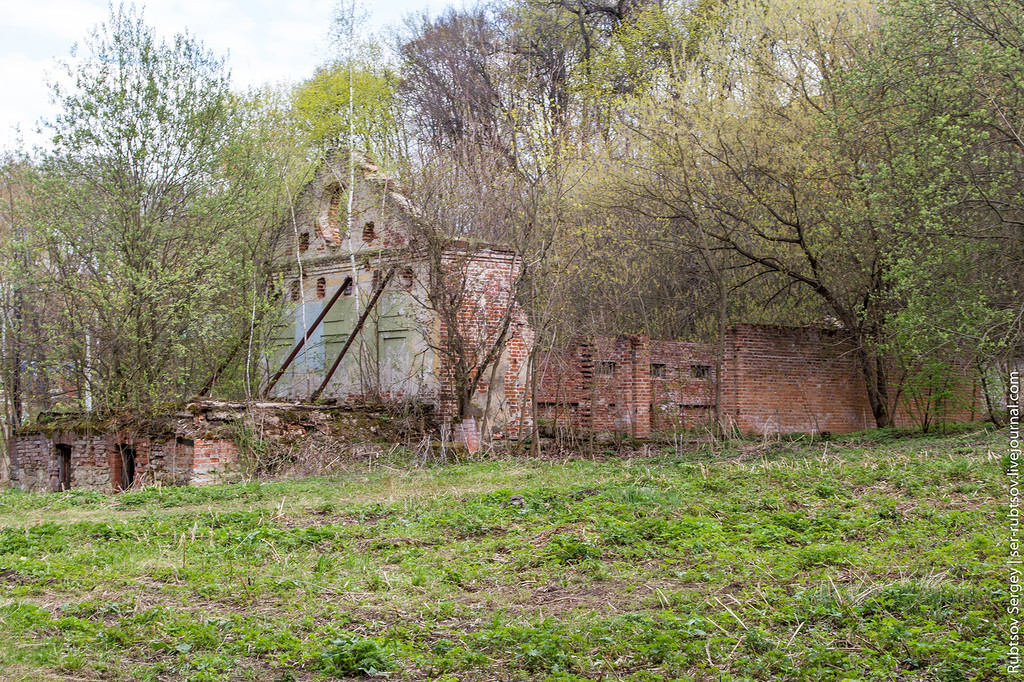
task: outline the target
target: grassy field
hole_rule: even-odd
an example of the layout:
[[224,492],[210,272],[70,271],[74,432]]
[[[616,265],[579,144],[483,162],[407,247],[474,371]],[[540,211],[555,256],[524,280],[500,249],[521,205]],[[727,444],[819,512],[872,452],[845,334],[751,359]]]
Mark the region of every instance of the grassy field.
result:
[[821,442],[738,443],[684,453],[647,448],[630,456],[550,460],[498,459],[424,468],[396,459],[351,465],[337,477],[201,488],[151,488],[110,497],[88,492],[41,495],[0,492],[0,678],[7,680],[303,680],[385,675],[392,679],[551,680],[1001,680],[1007,646],[1005,432],[976,431],[941,437],[874,433]]

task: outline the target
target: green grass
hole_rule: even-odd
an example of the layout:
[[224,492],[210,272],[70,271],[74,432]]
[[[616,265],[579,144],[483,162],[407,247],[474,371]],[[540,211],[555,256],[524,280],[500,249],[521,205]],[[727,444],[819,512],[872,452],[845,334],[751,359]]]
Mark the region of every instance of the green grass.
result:
[[79,491],[46,495],[0,492],[0,677],[14,680],[301,680],[386,675],[391,679],[493,680],[662,679],[733,680],[1003,680],[1006,633],[1003,432],[975,431],[940,437],[900,433],[835,437],[827,443],[805,441],[745,444],[600,461],[499,459],[423,469],[395,459],[351,468],[338,477],[199,488],[152,488],[111,497]]

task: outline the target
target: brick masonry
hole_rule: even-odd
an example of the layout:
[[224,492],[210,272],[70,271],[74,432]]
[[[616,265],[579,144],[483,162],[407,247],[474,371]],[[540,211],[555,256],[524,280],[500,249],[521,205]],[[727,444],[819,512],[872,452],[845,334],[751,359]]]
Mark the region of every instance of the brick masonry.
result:
[[[11,481],[13,486],[26,491],[58,491],[64,488],[97,490],[108,493],[155,484],[174,485],[215,483],[228,479],[238,468],[239,460],[238,449],[233,441],[224,439],[195,440],[177,437],[155,437],[124,433],[78,433],[64,431],[51,434],[40,433],[19,435],[14,441],[11,456]],[[70,455],[68,476],[64,482],[60,480],[62,456]]]
[[[648,339],[642,335],[585,339],[566,349],[541,353],[537,392],[538,416],[566,427],[643,436],[654,431],[687,428],[707,423],[713,418],[715,403],[715,363],[712,348],[702,344]],[[864,381],[851,344],[839,330],[750,325],[736,325],[727,332],[723,362],[722,403],[726,423],[748,433],[840,433],[872,428],[875,424]],[[942,416],[946,421],[972,421],[983,417],[977,386],[967,371],[954,371],[952,378],[961,399]],[[897,425],[919,424],[924,403],[901,389],[902,372],[894,367],[892,392],[900,397],[896,410]]]
[[347,158],[341,155],[327,159],[295,203],[296,222],[282,225],[274,266],[284,300],[281,321],[276,327],[276,353],[266,372],[272,376],[325,304],[351,275],[358,301],[348,293],[326,312],[323,323],[310,331],[310,340],[271,391],[272,397],[303,401],[313,394],[354,329],[357,317],[383,273],[394,267],[396,272],[321,397],[348,405],[383,402],[431,404],[444,422],[458,422],[460,416],[476,416],[484,437],[515,437],[529,431],[532,421],[526,365],[533,345],[533,331],[513,294],[522,259],[511,250],[479,243],[451,242],[438,254],[444,277],[463,294],[457,315],[458,333],[470,351],[481,356],[492,348],[506,316],[512,316],[506,342],[493,367],[484,369],[468,415],[458,415],[453,365],[445,351],[446,323],[441,314],[431,308],[427,288],[438,281],[426,245],[429,241],[409,200],[395,184],[367,159],[356,154],[351,219],[345,219],[344,185],[349,179]]

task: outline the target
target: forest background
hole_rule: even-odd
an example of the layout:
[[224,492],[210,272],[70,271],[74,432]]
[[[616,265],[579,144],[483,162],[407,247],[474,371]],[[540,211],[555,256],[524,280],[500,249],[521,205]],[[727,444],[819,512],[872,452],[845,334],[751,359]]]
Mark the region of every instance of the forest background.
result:
[[298,192],[327,153],[343,147],[365,150],[400,183],[440,235],[510,245],[525,256],[517,293],[538,334],[539,347],[554,347],[582,334],[634,333],[715,343],[733,322],[841,327],[853,342],[878,427],[890,425],[898,395],[952,396],[951,367],[968,367],[978,378],[997,422],[1000,379],[1023,350],[1024,307],[1024,4],[1019,0],[889,0],[885,2],[516,0],[412,18],[385,43],[362,40],[354,7],[341,7],[333,19],[339,56],[295,87],[233,92],[226,63],[188,34],[161,41],[134,6],[117,6],[80,46],[81,57],[52,88],[61,113],[47,124],[50,143],[33,150],[5,150],[0,180],[0,366],[4,439],[35,410],[70,404],[79,409],[145,409],[204,393],[241,399],[255,395],[276,306],[269,259]]

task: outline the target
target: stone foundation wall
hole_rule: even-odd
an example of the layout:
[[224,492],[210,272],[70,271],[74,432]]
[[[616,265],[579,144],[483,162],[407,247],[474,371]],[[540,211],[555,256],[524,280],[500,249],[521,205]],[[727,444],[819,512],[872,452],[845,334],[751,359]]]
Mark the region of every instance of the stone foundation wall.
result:
[[[30,433],[17,436],[13,441],[10,470],[12,486],[22,490],[40,492],[66,489],[85,489],[111,493],[152,484],[173,485],[201,484],[223,482],[236,475],[239,469],[239,453],[234,441],[223,439],[194,440],[187,438],[163,435],[158,437],[121,433],[82,434],[71,432],[57,432],[52,434]],[[60,481],[62,448],[70,454],[68,481]],[[134,468],[132,480],[128,480],[130,452],[134,454]]]

